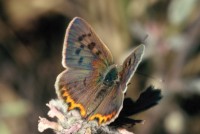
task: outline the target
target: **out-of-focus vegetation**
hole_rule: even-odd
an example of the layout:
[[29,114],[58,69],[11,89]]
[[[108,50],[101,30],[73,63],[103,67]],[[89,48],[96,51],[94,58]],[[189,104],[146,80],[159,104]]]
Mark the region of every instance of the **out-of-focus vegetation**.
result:
[[[200,57],[200,15],[200,0],[101,0],[97,1],[89,0],[9,0],[2,0],[0,3],[0,134],[38,134],[37,127],[38,117],[46,114],[47,110],[45,104],[52,98],[56,98],[54,84],[56,77],[63,69],[61,65],[61,53],[65,30],[69,22],[73,17],[78,16],[82,17],[90,23],[101,38],[108,46],[116,59],[122,58],[124,54],[143,41],[146,45],[145,57],[133,79],[128,90],[127,96],[136,98],[138,92],[150,85],[157,87],[162,89],[163,99],[159,105],[132,118],[146,119],[145,124],[138,124],[129,130],[137,134],[195,134],[200,133]],[[53,132],[49,131],[45,132],[49,134]]]

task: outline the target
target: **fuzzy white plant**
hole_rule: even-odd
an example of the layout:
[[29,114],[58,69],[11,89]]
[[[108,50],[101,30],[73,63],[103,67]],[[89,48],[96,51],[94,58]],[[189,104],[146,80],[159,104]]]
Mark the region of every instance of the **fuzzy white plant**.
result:
[[40,117],[39,118],[38,128],[39,132],[42,132],[47,129],[51,129],[55,131],[56,134],[94,134],[98,133],[107,134],[134,134],[130,132],[129,133],[126,129],[120,128],[114,128],[107,126],[98,126],[97,122],[95,121],[89,121],[82,119],[78,111],[74,110],[68,112],[67,109],[68,106],[60,100],[51,100],[47,105],[50,109],[48,113],[48,115],[50,118],[54,118],[54,117],[58,120],[56,121],[49,121],[48,119]]

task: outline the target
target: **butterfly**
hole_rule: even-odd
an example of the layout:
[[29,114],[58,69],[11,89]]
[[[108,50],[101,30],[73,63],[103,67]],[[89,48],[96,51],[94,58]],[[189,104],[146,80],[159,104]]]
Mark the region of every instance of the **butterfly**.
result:
[[68,111],[74,110],[78,110],[82,118],[89,121],[93,121],[94,120],[98,122],[98,125],[105,125],[109,124],[115,120],[119,114],[122,108],[124,98],[124,94],[127,89],[127,85],[135,72],[138,65],[141,61],[144,51],[145,47],[144,45],[140,45],[134,49],[131,53],[125,60],[122,65],[116,65],[113,60],[112,54],[108,48],[100,39],[96,34],[92,28],[86,21],[79,17],[75,17],[70,23],[66,31],[62,54],[62,66],[67,69],[59,74],[56,80],[55,86],[58,97],[62,100],[68,105]]

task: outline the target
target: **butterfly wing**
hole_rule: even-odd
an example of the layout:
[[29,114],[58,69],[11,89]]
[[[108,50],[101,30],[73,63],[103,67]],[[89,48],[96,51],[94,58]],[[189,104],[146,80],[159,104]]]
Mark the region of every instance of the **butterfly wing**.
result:
[[89,118],[89,120],[97,120],[99,125],[104,125],[109,124],[114,121],[117,117],[122,108],[123,104],[124,94],[122,91],[122,90],[119,85],[120,84],[116,84],[108,89],[110,91],[105,97],[98,107],[97,108]]
[[118,115],[122,108],[123,104],[124,93],[126,90],[127,85],[126,85],[130,80],[138,66],[142,58],[144,51],[144,45],[141,45],[136,48],[133,51],[126,59],[121,67],[122,68],[120,72],[119,71],[120,81],[118,84],[113,84],[115,85],[108,88],[110,89],[106,89],[110,91],[104,98],[104,99],[93,113],[89,118],[89,120],[93,120],[95,119],[98,121],[99,125],[111,123]]
[[97,68],[100,69],[105,68],[111,64],[109,63],[113,63],[113,59],[111,54],[108,48],[103,43],[95,33],[91,27],[87,22],[82,19],[78,17],[75,17],[70,23],[67,29],[63,48],[63,56],[62,63],[64,67],[68,67],[80,69],[84,69],[91,70],[95,68],[94,64],[93,66],[94,61],[99,62],[101,65]]
[[63,99],[68,105],[68,110],[79,109],[82,117],[85,117],[89,114],[87,110],[89,106],[93,101],[95,97],[95,93],[101,89],[102,81],[103,77],[102,75],[106,70],[113,62],[112,55],[108,49],[97,36],[89,25],[81,18],[75,17],[70,23],[67,29],[63,49],[63,54],[62,63],[66,70],[61,73],[57,78],[55,85],[57,94],[59,98]]
[[128,56],[121,67],[122,69],[119,73],[120,79],[119,83],[115,84],[107,89],[109,91],[110,91],[104,98],[100,104],[91,115],[89,118],[89,120],[94,120],[96,119],[98,121],[99,125],[103,125],[108,124],[115,120],[117,117],[122,108],[124,96],[124,93],[126,89],[127,85],[126,85],[130,80],[138,66],[142,58],[144,51],[145,48],[144,45],[141,45],[136,48],[133,51],[130,56]]
[[79,110],[82,117],[86,117],[88,113],[87,114],[87,109],[89,105],[93,100],[95,96],[94,97],[94,93],[99,89],[100,85],[94,77],[96,77],[90,71],[86,70],[69,69],[64,71],[60,74],[58,75],[55,86],[56,87],[56,91],[60,99],[64,100],[64,102],[68,104],[68,111],[75,109],[77,109]]
[[120,72],[119,73],[120,77],[120,81],[121,87],[123,90],[123,92],[126,92],[127,87],[127,83],[129,83],[129,82],[136,70],[138,66],[142,59],[142,57],[144,53],[145,46],[143,45],[139,45],[141,46],[136,47],[132,52],[125,60],[123,63],[124,64],[120,67],[122,68]]

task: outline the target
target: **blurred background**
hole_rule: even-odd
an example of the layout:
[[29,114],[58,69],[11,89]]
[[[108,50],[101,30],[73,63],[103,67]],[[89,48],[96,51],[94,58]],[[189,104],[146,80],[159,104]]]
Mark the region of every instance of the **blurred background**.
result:
[[[163,99],[158,105],[140,114],[133,116],[133,118],[146,120],[144,124],[138,124],[128,130],[138,134],[200,134],[200,34],[200,0],[103,0],[99,1],[87,0],[21,0],[1,0],[0,3],[0,134],[39,134],[37,127],[39,116],[47,117],[48,109],[45,104],[51,99],[56,98],[54,83],[57,76],[64,69],[61,64],[61,54],[65,31],[70,20],[76,16],[82,17],[90,23],[96,32],[110,49],[116,61],[123,58],[130,51],[136,46],[143,42],[146,46],[146,49],[144,58],[132,80],[129,86],[127,96],[136,99],[140,91],[151,85],[162,90]],[[48,130],[43,133],[53,134],[52,130]]]

